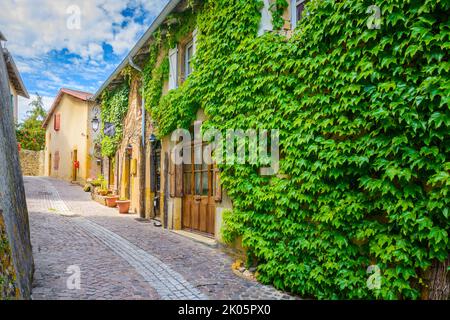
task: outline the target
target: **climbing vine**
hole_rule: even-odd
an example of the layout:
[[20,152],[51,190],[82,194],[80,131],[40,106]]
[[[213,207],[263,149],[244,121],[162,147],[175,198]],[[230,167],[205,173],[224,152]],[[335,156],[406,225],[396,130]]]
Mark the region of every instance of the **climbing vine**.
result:
[[[130,85],[128,81],[124,81],[122,85],[116,88],[111,91],[107,90],[103,91],[101,106],[101,117],[102,121],[101,130],[101,147],[103,156],[111,157],[114,156],[121,141],[123,133],[123,122],[128,110],[129,101]],[[104,134],[105,122],[112,123],[115,127],[115,134],[111,137]]]
[[[162,131],[157,132],[159,136],[163,136],[171,130],[164,125],[168,123],[173,120],[172,116],[166,111],[173,110],[178,107],[171,108],[167,105],[179,102],[185,102],[181,95],[186,85],[182,85],[180,89],[170,92],[168,97],[162,97],[164,81],[168,80],[169,74],[169,62],[168,55],[169,49],[174,48],[184,36],[194,31],[196,24],[197,12],[201,11],[203,5],[203,1],[197,0],[192,0],[188,2],[188,8],[186,11],[172,14],[166,19],[168,21],[167,25],[159,28],[154,34],[153,40],[150,46],[149,57],[145,66],[143,74],[144,93],[146,104],[146,108],[151,114],[153,119],[158,119],[157,123],[161,125]],[[193,114],[185,118],[180,120],[185,127],[193,118]],[[183,103],[178,110],[186,110],[185,105]],[[178,116],[178,112],[173,112],[173,116]]]
[[276,0],[271,4],[270,8],[272,15],[272,23],[275,30],[279,30],[283,28],[285,21],[283,17],[285,10],[289,7],[289,3],[285,0]]
[[[311,1],[306,4],[309,14],[301,20],[292,38],[269,33],[257,38],[261,4],[259,0],[207,0],[197,17],[198,39],[193,73],[183,85],[162,98],[151,110],[161,137],[178,127],[188,127],[200,107],[208,117],[208,125],[224,131],[229,128],[280,129],[281,152],[280,174],[272,177],[260,176],[256,165],[223,165],[221,175],[222,184],[233,201],[233,211],[225,216],[224,238],[230,241],[239,236],[250,257],[258,263],[259,280],[302,295],[320,298],[353,298],[418,299],[427,283],[427,272],[434,261],[443,261],[449,257],[450,153],[450,112],[449,108],[450,86],[448,0],[406,1],[384,0],[378,1],[382,17],[380,28],[369,28],[367,10],[374,2],[369,0]],[[381,283],[376,289],[367,285],[369,266],[376,266],[380,269]]]

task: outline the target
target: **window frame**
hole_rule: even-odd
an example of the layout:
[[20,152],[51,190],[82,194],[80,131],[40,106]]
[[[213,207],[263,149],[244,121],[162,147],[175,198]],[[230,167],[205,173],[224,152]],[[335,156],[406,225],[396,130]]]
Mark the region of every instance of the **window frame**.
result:
[[298,23],[301,19],[298,19],[297,14],[297,7],[302,4],[304,5],[309,1],[307,0],[291,0],[291,19],[292,29],[294,29],[297,27]]
[[[185,45],[184,50],[184,79],[187,79],[193,72],[192,62],[194,55],[194,41],[192,40]],[[189,57],[189,49],[191,49],[191,56],[189,60]],[[191,72],[189,72],[189,65],[191,68]]]

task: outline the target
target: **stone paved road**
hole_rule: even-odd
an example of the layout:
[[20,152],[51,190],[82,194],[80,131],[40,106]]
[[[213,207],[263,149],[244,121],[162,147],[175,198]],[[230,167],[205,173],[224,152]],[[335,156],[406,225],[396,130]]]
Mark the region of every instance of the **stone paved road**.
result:
[[[237,277],[231,270],[232,259],[220,250],[208,247],[153,225],[136,221],[137,215],[119,215],[116,209],[107,208],[91,201],[88,193],[84,193],[80,187],[62,181],[46,178],[25,177],[25,184],[29,214],[34,257],[36,266],[33,299],[215,299],[294,299],[288,295],[266,286]],[[73,273],[80,271],[80,289],[69,289],[67,283],[75,285]]]

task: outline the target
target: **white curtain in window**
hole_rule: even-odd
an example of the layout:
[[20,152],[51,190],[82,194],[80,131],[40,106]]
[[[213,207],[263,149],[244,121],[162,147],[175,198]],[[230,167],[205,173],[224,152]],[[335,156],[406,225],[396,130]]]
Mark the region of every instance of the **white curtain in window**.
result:
[[169,53],[169,63],[170,67],[169,78],[169,90],[176,89],[178,86],[178,47],[174,47],[176,48],[170,50]]
[[271,0],[263,0],[264,4],[264,6],[261,10],[261,19],[259,27],[258,34],[260,36],[266,32],[269,31],[273,31],[272,14],[270,10]]

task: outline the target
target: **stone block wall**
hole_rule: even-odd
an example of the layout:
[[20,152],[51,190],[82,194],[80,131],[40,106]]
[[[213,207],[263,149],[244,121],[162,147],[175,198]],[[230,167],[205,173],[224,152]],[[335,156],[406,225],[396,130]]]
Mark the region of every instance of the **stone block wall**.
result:
[[21,150],[19,154],[22,171],[24,176],[44,176],[44,151]]
[[16,279],[15,270],[13,265],[12,260],[11,252],[4,222],[1,209],[0,211],[0,300],[4,300],[15,299],[19,297],[19,293],[15,283]]

